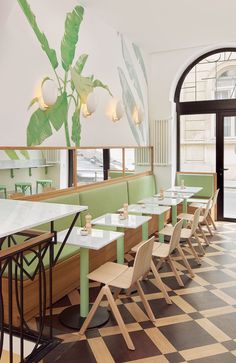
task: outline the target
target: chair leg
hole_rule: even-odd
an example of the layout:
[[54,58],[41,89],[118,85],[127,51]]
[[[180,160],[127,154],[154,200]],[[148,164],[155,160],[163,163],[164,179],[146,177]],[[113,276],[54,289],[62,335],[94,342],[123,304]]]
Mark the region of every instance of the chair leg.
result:
[[187,242],[192,253],[195,258],[196,259],[198,264],[201,265],[201,261],[196,251],[193,246],[190,238],[186,240],[188,241]]
[[83,335],[88,327],[88,326],[94,315],[105,293],[105,285],[100,291],[92,307],[81,328],[79,332],[80,335]]
[[214,229],[217,230],[217,228],[213,219],[210,213],[209,212],[209,216],[208,214],[210,220],[212,224]]
[[136,284],[138,293],[139,293],[141,299],[145,309],[149,318],[152,322],[156,322],[154,321],[156,320],[154,315],[148,302],[143,291],[139,281],[137,281]]
[[113,294],[114,301],[116,301],[117,300],[120,293],[122,289],[118,288],[115,288],[115,290]]
[[179,286],[184,287],[184,284],[180,276],[179,275],[177,270],[170,256],[168,256],[167,260],[174,274],[179,285]]
[[205,255],[205,251],[204,248],[203,248],[199,238],[196,232],[194,235],[194,237],[196,240],[198,244],[199,248],[200,251],[201,249],[201,254],[204,255]]
[[127,346],[130,350],[135,350],[135,348],[128,332],[120,313],[114,300],[111,292],[108,286],[104,286],[106,287],[103,287],[105,293],[114,316],[117,322],[123,336],[126,342]]
[[205,220],[206,226],[210,235],[213,236],[213,234],[210,228],[209,224],[207,220],[207,217]]
[[199,229],[204,240],[207,245],[209,246],[209,242],[206,236],[204,231],[203,230],[203,229],[200,223],[199,223],[198,227],[199,225]]
[[164,262],[164,260],[162,257],[159,262],[158,262],[156,266],[155,266],[157,271],[161,268]]
[[163,282],[162,281],[160,276],[153,261],[151,261],[151,269],[154,276],[156,280],[157,284],[159,288],[162,292],[167,303],[168,304],[172,304],[172,302],[168,294]]
[[194,277],[194,274],[184,254],[181,247],[179,246],[178,245],[177,249],[179,253],[182,258],[185,265],[191,277]]

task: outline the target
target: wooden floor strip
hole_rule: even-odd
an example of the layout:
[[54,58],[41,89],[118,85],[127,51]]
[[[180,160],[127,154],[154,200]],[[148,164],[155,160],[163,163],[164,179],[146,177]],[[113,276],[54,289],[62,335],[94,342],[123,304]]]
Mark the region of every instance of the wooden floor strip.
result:
[[176,352],[176,350],[175,348],[161,332],[159,329],[155,328],[148,328],[150,329],[146,329],[145,332],[156,346],[160,351],[162,354],[166,354]]
[[[115,363],[115,362],[110,353],[107,347],[102,338],[98,337],[97,338],[93,338],[88,340],[88,342],[97,362],[98,363]],[[78,360],[79,362],[79,358],[78,356]]]
[[[207,318],[215,316],[224,315],[227,314],[231,313],[236,312],[236,309],[234,307],[230,306],[226,306],[218,308],[217,308],[200,311],[200,313],[206,317]],[[223,318],[223,316],[222,316],[222,320]]]
[[196,312],[196,309],[192,306],[180,296],[172,296],[171,299],[177,306],[187,314],[190,313]]
[[[118,325],[116,326],[104,327],[99,329],[99,334],[100,332],[101,336],[109,336],[118,334],[122,334]],[[137,323],[132,323],[130,324],[126,324],[126,327],[129,333],[130,332],[142,330],[141,326]]]
[[136,303],[129,303],[124,306],[127,308],[127,309],[131,314],[137,322],[147,321],[148,319],[147,315],[146,315]]
[[136,360],[129,361],[123,362],[126,363],[167,363],[169,362],[164,356],[160,355],[156,356],[154,356],[146,358],[144,358]]
[[186,361],[190,361],[195,359],[199,359],[216,355],[228,352],[228,351],[224,346],[219,343],[215,343],[217,344],[213,344],[190,349],[181,351],[179,352],[183,357]]
[[214,338],[219,342],[224,342],[232,339],[227,335],[220,329],[207,319],[205,318],[206,319],[202,318],[204,319],[199,319],[195,321],[205,330]]
[[154,326],[159,327],[174,324],[182,323],[183,322],[187,322],[192,320],[192,318],[186,314],[182,314],[178,315],[162,318],[157,319]]

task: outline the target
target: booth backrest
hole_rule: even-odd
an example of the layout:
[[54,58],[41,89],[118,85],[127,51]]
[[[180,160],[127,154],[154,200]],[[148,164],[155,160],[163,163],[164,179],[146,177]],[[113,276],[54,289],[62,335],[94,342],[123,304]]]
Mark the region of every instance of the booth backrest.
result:
[[152,196],[156,193],[155,175],[148,175],[132,180],[127,181],[128,187],[129,204],[131,204],[135,203],[144,198]]
[[215,183],[215,174],[213,173],[205,174],[195,173],[197,174],[191,173],[187,173],[189,172],[183,173],[182,172],[176,174],[176,185],[181,185],[181,180],[184,180],[184,185],[187,186],[199,187],[203,187],[203,189],[198,193],[194,196],[201,197],[210,197],[214,194],[216,186]]
[[[79,193],[70,193],[72,194],[67,194],[51,198],[43,201],[43,202],[52,203],[64,204],[75,205],[79,205]],[[74,215],[66,217],[65,217],[55,221],[54,224],[55,230],[60,231],[61,231],[68,228],[71,224],[74,217]],[[48,223],[44,224],[37,227],[35,228],[38,229],[48,231],[50,230],[50,224]],[[76,223],[76,226],[81,226],[81,218],[80,215]]]
[[92,216],[92,218],[98,217],[106,213],[112,212],[116,212],[120,208],[122,207],[124,203],[128,203],[127,182],[119,182],[121,183],[114,184],[99,188],[88,190],[89,191],[80,192],[79,196],[81,205],[88,205],[88,211],[81,213],[82,226],[85,222],[84,216],[89,212]]

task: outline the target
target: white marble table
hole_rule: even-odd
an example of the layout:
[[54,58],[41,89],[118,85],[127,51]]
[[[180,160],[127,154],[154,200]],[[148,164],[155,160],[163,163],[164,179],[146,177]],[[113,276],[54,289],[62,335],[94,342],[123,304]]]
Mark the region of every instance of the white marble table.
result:
[[[119,214],[113,213],[108,213],[95,219],[91,220],[92,225],[96,225],[110,227],[115,227],[119,229],[120,231],[124,231],[126,229],[136,229],[141,226],[142,226],[142,239],[147,241],[148,237],[148,222],[152,218],[148,216],[132,215],[128,215],[127,219],[122,220],[119,218]],[[124,256],[124,244],[123,242],[123,247],[120,243],[117,247],[118,248],[117,252],[117,256],[119,256],[119,259],[123,264],[124,260],[124,258],[122,262],[121,256]]]
[[[104,247],[114,241],[117,241],[117,245],[124,243],[124,233],[112,231],[96,229],[92,229],[91,234],[84,236],[80,235],[81,228],[77,227],[74,227],[71,232],[67,240],[67,244],[71,244],[80,247],[80,305],[74,305],[64,310],[60,315],[60,319],[63,324],[71,328],[78,329],[80,328],[89,311],[89,281],[87,277],[89,270],[89,249],[98,250]],[[94,327],[105,323],[109,316],[104,308],[98,312],[89,327]],[[65,230],[60,232],[59,232],[57,237],[58,241],[63,241],[69,230]],[[122,263],[125,256],[117,256],[118,263]],[[118,247],[116,251],[120,251]]]
[[[164,197],[169,198],[179,198],[186,199],[190,198],[195,194],[193,193],[186,193],[170,191],[164,191]],[[160,194],[155,194],[154,197],[160,197]]]
[[[164,213],[170,210],[170,207],[166,206],[162,206],[152,203],[147,204],[141,203],[139,204],[133,204],[128,206],[128,212],[131,213],[135,213],[147,215],[155,215],[159,217],[158,220],[158,230],[162,230],[164,227]],[[160,234],[159,239],[162,243],[164,240],[164,236]],[[119,211],[123,211],[122,207]]]
[[183,202],[183,198],[173,198],[165,197],[162,199],[156,196],[152,196],[154,197],[145,198],[145,199],[139,201],[139,203],[153,204],[163,206],[170,206],[172,210],[172,224],[175,225],[177,221],[177,205]]
[[195,187],[183,186],[185,187],[179,186],[174,186],[166,190],[167,191],[173,192],[190,193],[196,194],[197,193],[203,189],[203,187]]
[[64,217],[71,215],[80,213],[80,212],[88,209],[88,206],[58,204],[54,203],[36,202],[5,199],[0,199],[0,238],[8,236],[24,230],[29,229],[44,223],[51,222]]

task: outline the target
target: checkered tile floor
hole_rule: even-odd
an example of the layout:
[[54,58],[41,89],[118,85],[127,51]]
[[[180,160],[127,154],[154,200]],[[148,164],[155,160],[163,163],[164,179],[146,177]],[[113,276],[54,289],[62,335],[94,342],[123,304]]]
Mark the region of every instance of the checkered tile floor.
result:
[[[175,258],[175,263],[180,270],[185,284],[185,288],[180,288],[168,267],[163,267],[161,274],[172,300],[172,305],[167,305],[155,284],[153,276],[149,274],[149,280],[141,282],[156,317],[155,326],[148,320],[138,295],[133,293],[130,297],[119,295],[118,306],[136,348],[136,351],[129,351],[112,316],[107,324],[99,329],[93,329],[86,332],[86,336],[79,338],[78,332],[70,330],[62,326],[58,319],[58,314],[68,305],[79,303],[79,291],[73,292],[54,305],[54,334],[64,341],[42,361],[46,363],[66,363],[115,363],[159,363],[159,362],[226,363],[236,362],[236,224],[230,223],[217,223],[218,230],[210,240],[211,244],[205,247],[206,254],[202,259],[202,263],[200,267],[189,254],[187,248],[184,250],[195,273],[193,280],[188,276],[184,267],[178,257]],[[91,284],[91,300],[94,300],[99,290],[97,284]],[[133,256],[129,254],[125,258],[127,262],[133,261]]]

